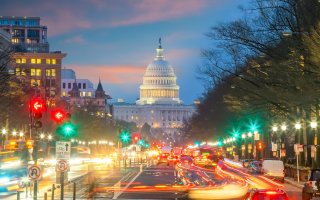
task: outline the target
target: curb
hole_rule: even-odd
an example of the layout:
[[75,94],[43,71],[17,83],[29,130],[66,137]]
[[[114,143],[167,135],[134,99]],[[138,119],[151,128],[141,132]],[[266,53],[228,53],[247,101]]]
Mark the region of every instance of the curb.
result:
[[301,189],[304,187],[304,186],[292,180],[284,178],[286,179],[284,179],[286,184],[287,183],[288,183],[292,185]]

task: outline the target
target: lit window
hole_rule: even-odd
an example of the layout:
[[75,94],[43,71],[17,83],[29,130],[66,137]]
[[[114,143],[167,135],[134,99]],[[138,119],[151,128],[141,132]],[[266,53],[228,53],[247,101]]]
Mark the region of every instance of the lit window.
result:
[[[36,72],[34,71],[37,71],[33,68],[31,68],[30,71],[31,76],[35,76]],[[33,80],[33,82],[34,82],[34,81]]]
[[51,62],[54,66],[56,63],[56,59],[52,59]]
[[51,73],[50,69],[46,69],[46,75],[48,78],[51,74],[50,71]]
[[35,79],[31,79],[31,86],[32,86],[35,84],[33,83],[37,81]]
[[88,96],[91,97],[92,95],[92,93],[90,92],[88,92]]
[[22,58],[21,61],[21,63],[25,64],[26,62],[26,58]]
[[37,59],[36,62],[37,60],[37,64],[41,64],[41,59]]
[[36,63],[36,59],[35,58],[31,58],[31,64],[35,64]]
[[56,70],[55,69],[51,69],[51,76],[54,77],[56,76]]
[[15,71],[16,76],[17,75],[21,75],[21,69],[20,68],[16,68]]
[[66,92],[64,91],[63,90],[62,96],[66,97],[64,96],[66,96]]
[[82,96],[86,96],[86,92],[82,92]]
[[40,85],[40,80],[36,80],[36,81],[38,85],[39,87]]
[[51,60],[50,59],[46,59],[46,64],[51,64]]
[[41,69],[36,69],[36,76],[41,76]]
[[19,64],[21,63],[21,59],[17,58],[19,59],[16,59],[16,63],[20,63]]
[[18,43],[19,42],[18,38],[12,38],[12,43]]

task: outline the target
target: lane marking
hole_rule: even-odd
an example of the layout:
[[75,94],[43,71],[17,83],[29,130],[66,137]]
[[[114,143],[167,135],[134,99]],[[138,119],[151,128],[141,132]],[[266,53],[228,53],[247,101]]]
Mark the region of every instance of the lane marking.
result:
[[[140,176],[143,171],[140,171],[126,186],[119,192],[114,194],[114,197],[111,199],[116,199],[130,186],[135,180],[138,176]],[[119,185],[119,187],[120,187],[122,179],[116,184],[114,185]]]

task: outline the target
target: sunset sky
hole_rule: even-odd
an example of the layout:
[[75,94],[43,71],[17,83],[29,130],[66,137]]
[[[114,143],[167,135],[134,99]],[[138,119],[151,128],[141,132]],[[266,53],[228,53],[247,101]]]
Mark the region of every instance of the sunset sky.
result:
[[249,0],[0,0],[0,16],[28,16],[41,17],[41,24],[48,26],[48,40],[52,51],[60,50],[68,54],[63,62],[63,66],[74,69],[78,78],[87,78],[94,82],[96,87],[100,75],[104,90],[115,99],[122,98],[129,102],[134,102],[139,95],[139,89],[145,69],[155,56],[155,49],[158,44],[158,38],[162,36],[162,43],[165,57],[175,69],[180,87],[180,97],[187,105],[200,96],[203,90],[203,85],[196,77],[196,69],[201,63],[200,51],[214,45],[205,35],[211,27],[219,23],[231,21],[243,15],[237,6],[247,4]]

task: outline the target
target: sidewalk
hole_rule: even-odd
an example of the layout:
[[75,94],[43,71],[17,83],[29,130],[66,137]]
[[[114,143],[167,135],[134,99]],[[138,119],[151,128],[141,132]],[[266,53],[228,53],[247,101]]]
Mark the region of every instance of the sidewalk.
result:
[[302,189],[304,185],[304,184],[305,183],[300,181],[299,183],[292,178],[288,177],[285,177],[285,183],[287,183]]

